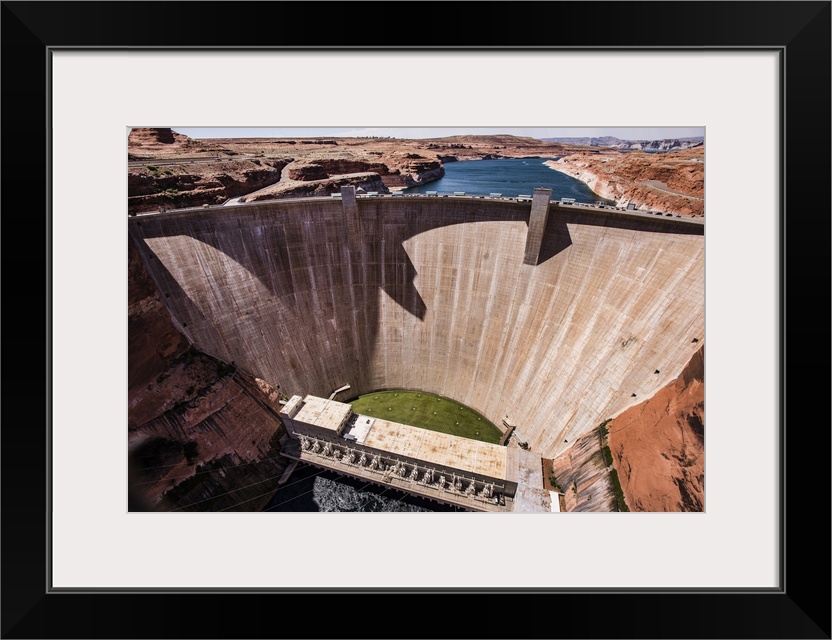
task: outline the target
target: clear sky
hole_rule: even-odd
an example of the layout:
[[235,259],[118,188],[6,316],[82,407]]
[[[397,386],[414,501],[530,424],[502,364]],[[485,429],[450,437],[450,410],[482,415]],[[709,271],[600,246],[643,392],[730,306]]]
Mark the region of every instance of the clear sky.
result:
[[636,140],[652,140],[672,138],[704,136],[704,127],[601,127],[597,128],[571,127],[558,128],[554,127],[525,128],[507,127],[479,128],[449,127],[381,128],[312,127],[300,128],[279,128],[211,127],[192,128],[186,127],[173,127],[174,131],[184,134],[192,138],[242,138],[319,137],[388,136],[396,138],[429,138],[456,135],[484,135],[507,134],[540,138],[567,137],[593,137],[612,136],[623,139]]

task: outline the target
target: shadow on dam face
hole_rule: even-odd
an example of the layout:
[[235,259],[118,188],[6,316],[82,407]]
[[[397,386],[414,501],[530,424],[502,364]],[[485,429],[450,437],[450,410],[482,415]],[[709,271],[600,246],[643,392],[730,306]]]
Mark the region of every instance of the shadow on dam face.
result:
[[[551,207],[537,267],[522,264],[530,206],[503,201],[407,199],[359,201],[360,249],[350,250],[341,202],[273,202],[226,209],[131,217],[129,232],[176,323],[198,348],[293,393],[325,395],[349,382],[355,395],[393,387],[438,392],[470,406],[498,424],[507,415],[531,444],[546,455],[563,448],[560,444],[633,402],[631,393],[643,394],[681,370],[690,355],[691,332],[701,337],[704,327],[704,246],[702,228],[669,221]],[[668,290],[681,292],[668,300]]]

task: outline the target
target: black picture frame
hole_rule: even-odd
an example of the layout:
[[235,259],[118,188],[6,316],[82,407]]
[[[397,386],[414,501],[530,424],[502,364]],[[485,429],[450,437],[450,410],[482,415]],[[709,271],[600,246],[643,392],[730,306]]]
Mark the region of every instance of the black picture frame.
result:
[[[2,2],[3,172],[3,336],[7,351],[3,363],[2,508],[2,638],[153,638],[284,637],[300,622],[307,637],[323,637],[830,638],[830,521],[828,507],[830,432],[825,403],[805,414],[805,399],[829,398],[828,378],[815,372],[814,357],[829,354],[830,144],[830,2],[484,2],[480,3],[120,2]],[[771,49],[779,51],[783,84],[781,104],[782,193],[780,227],[781,345],[781,581],[778,589],[696,590],[577,590],[565,592],[438,592],[425,590],[289,593],[219,590],[203,592],[57,593],[50,589],[48,555],[50,463],[48,452],[51,386],[49,337],[51,333],[49,260],[51,220],[49,130],[50,51],[68,47],[84,49],[143,47],[208,49],[217,47],[436,48],[609,48],[638,49],[689,48],[705,50]],[[399,627],[390,628],[372,610],[381,608],[401,616]],[[464,25],[449,19],[452,4],[467,15]],[[805,502],[806,487],[825,494]],[[741,461],[750,476],[753,480],[753,461]],[[800,294],[809,281],[812,294]],[[811,189],[800,185],[810,175]]]

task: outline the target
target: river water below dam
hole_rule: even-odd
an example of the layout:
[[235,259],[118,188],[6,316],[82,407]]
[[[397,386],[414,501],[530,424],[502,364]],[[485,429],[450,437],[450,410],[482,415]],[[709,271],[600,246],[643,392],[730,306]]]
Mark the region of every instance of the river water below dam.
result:
[[278,490],[262,511],[271,512],[452,512],[458,509],[382,487],[319,469],[309,465],[299,465],[285,485]]
[[428,191],[436,191],[440,193],[450,193],[462,191],[470,195],[482,195],[487,196],[491,193],[498,193],[506,197],[515,197],[522,194],[532,195],[535,187],[552,188],[552,199],[573,198],[578,202],[591,203],[604,199],[597,195],[583,182],[565,174],[552,169],[542,163],[555,158],[544,158],[519,158],[446,162],[444,177],[429,183],[406,189],[405,193],[424,193]]

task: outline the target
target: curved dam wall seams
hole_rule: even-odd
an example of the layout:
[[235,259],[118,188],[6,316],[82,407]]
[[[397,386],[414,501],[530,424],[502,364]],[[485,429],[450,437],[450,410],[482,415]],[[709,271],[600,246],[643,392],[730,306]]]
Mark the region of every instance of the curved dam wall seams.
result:
[[702,228],[688,230],[669,221],[551,206],[539,264],[523,264],[530,205],[513,202],[426,198],[359,200],[361,250],[349,250],[342,203],[337,200],[278,202],[215,210],[144,216],[129,221],[129,230],[177,325],[199,348],[276,385],[285,393],[326,395],[346,383],[355,396],[382,388],[418,389],[448,396],[477,410],[497,425],[506,417],[535,451],[550,458],[564,452],[577,437],[649,396],[677,376],[704,339],[704,239]]

